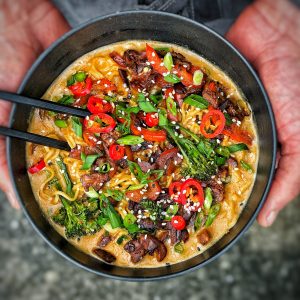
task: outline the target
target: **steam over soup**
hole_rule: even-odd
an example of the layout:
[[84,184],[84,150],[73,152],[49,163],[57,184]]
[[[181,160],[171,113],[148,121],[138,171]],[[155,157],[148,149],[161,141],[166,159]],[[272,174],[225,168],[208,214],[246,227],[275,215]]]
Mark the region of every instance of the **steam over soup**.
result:
[[35,196],[43,212],[53,227],[71,243],[81,250],[106,262],[121,266],[140,267],[152,267],[180,262],[205,251],[225,234],[236,222],[252,188],[255,177],[258,152],[256,132],[251,110],[236,86],[225,73],[203,58],[179,46],[150,41],[127,41],[98,49],[81,57],[62,73],[46,92],[43,98],[64,104],[88,109],[92,114],[85,119],[34,109],[28,131],[68,142],[72,150],[68,152],[39,145],[28,143],[26,148],[28,171]]

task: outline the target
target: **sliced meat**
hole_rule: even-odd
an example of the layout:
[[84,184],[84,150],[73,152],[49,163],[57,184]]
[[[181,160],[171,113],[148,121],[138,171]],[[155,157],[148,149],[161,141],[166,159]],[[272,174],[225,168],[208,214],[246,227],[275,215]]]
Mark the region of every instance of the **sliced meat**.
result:
[[103,184],[109,180],[110,178],[108,174],[107,173],[103,174],[97,173],[93,173],[95,174],[89,174],[91,175],[86,174],[81,177],[81,181],[83,186],[86,191],[88,191],[90,187],[92,187],[97,191],[98,191],[102,188]]
[[174,148],[176,147],[163,151],[157,160],[157,162],[156,162],[159,169],[165,169],[163,168],[167,165],[167,161],[171,160],[169,159],[174,159],[177,163],[178,164],[183,160],[177,155],[178,151],[178,148]]
[[123,68],[126,68],[126,63],[122,56],[118,53],[115,51],[114,51],[110,53],[110,56],[117,64]]
[[197,238],[200,244],[205,245],[210,241],[211,237],[209,231],[207,229],[203,229],[197,236]]
[[122,69],[118,69],[119,74],[124,84],[126,84],[127,87],[131,86],[130,85],[127,75],[127,71]]
[[136,239],[133,239],[129,241],[124,245],[124,250],[128,252],[130,254],[132,263],[136,263],[139,262],[146,254],[147,253],[140,241]]
[[155,164],[150,164],[149,162],[143,161],[138,161],[138,165],[142,168],[141,169],[143,172],[147,172],[149,170],[154,170],[156,168]]
[[226,106],[225,107],[225,108],[227,112],[231,117],[239,119],[241,122],[245,116],[249,116],[250,114],[250,112],[242,108],[230,101],[228,101]]
[[146,234],[148,235],[141,235],[139,238],[139,239],[143,246],[146,251],[151,255],[154,253],[155,253],[156,258],[159,262],[163,260],[165,257],[167,253],[167,250],[163,242],[162,242],[154,236],[152,235]]
[[216,82],[212,81],[205,83],[202,93],[202,96],[215,108],[216,108],[222,103],[226,100],[225,99],[224,87],[220,84]]
[[71,150],[69,153],[69,157],[81,160],[81,155],[82,151],[85,155],[100,154],[98,155],[103,156],[104,155],[103,148],[101,145],[98,145],[95,147],[86,146],[88,147],[80,146],[78,146],[72,149]]
[[109,133],[102,133],[100,136],[103,141],[106,145],[107,146],[109,146],[115,143],[117,139],[119,139],[121,135],[118,131],[115,130]]
[[145,218],[147,219],[141,219],[139,223],[138,223],[140,228],[148,231],[154,231],[156,227],[154,222],[149,218]]
[[189,237],[189,233],[187,229],[183,229],[181,232],[181,237],[180,237],[183,242],[186,243],[188,241]]
[[238,165],[237,161],[235,161],[237,160],[231,157],[227,160],[228,167],[229,166],[232,168],[236,168]]
[[116,259],[116,257],[107,251],[102,249],[97,248],[93,250],[94,255],[95,254],[103,260],[108,263],[113,263]]
[[126,66],[136,75],[142,72],[145,66],[146,67],[147,66],[146,61],[146,56],[145,52],[139,52],[135,50],[130,49],[125,51],[123,56]]
[[186,59],[182,54],[172,51],[171,53],[173,60],[174,65],[180,65],[184,67],[188,72],[191,70],[192,64],[188,61]]
[[162,231],[157,234],[157,238],[162,242],[166,241],[169,236],[169,232],[167,230],[163,230],[165,231]]
[[131,146],[131,150],[134,152],[145,150],[149,148],[149,145],[154,145],[152,144],[154,143],[145,141],[140,144],[134,145]]
[[108,244],[111,240],[111,236],[109,235],[107,235],[103,234],[100,238],[97,244],[100,248],[103,248],[108,245]]
[[135,215],[137,215],[139,210],[143,210],[143,207],[138,203],[131,200],[129,200],[128,203],[128,209],[134,212],[132,213]]
[[145,199],[149,199],[153,201],[157,199],[159,194],[161,191],[161,189],[158,183],[156,182],[150,182],[148,186],[146,191],[142,190],[144,189],[139,189],[131,191],[127,191],[126,194],[125,194],[128,199],[139,203],[143,198]]
[[181,231],[177,230],[176,229],[172,227],[170,230],[170,237],[171,245],[175,245],[176,243],[181,241]]

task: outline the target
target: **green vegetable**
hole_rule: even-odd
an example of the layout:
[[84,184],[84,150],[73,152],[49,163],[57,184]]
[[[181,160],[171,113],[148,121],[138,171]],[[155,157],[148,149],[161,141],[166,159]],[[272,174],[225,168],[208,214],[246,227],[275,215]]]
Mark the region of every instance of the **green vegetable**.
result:
[[181,152],[185,160],[184,162],[186,166],[184,167],[182,172],[184,176],[189,176],[193,178],[196,178],[200,180],[208,180],[212,175],[216,174],[217,170],[217,166],[213,157],[207,157],[202,154],[198,149],[196,144],[190,139],[186,138],[179,138],[178,135],[176,136],[172,128],[168,126],[162,126],[167,131],[168,135],[172,138],[177,145]]
[[212,204],[213,199],[212,195],[212,191],[211,188],[207,187],[206,189],[205,187],[205,193],[204,208],[207,210],[209,210]]
[[150,112],[156,112],[157,110],[155,106],[148,100],[148,102],[144,94],[140,93],[139,93],[137,98],[138,104],[141,110],[147,113]]
[[176,245],[175,243],[174,250],[176,252],[182,254],[184,251],[184,245],[182,241],[180,243],[179,241]]
[[163,101],[163,96],[160,92],[159,94],[152,94],[149,96],[150,100],[156,104],[158,104],[162,99]]
[[142,200],[140,203],[141,207],[143,207],[143,209],[147,210],[150,215],[150,219],[154,221],[155,220],[160,219],[164,219],[164,216],[162,215],[163,207],[162,209],[162,204],[158,203],[154,201],[148,200]]
[[144,140],[142,137],[133,135],[126,135],[128,136],[123,136],[125,137],[120,138],[116,141],[118,144],[125,145],[135,145],[140,144],[145,141]]
[[234,144],[227,147],[230,153],[233,153],[238,151],[247,150],[249,149],[247,145],[243,143],[237,143],[239,144]]
[[[154,181],[156,181],[160,179],[164,173],[164,170],[150,170],[150,171],[145,173],[142,171],[140,166],[136,163],[131,161],[127,161],[129,168],[131,172],[137,179],[140,183],[146,185],[144,184],[150,183]],[[152,175],[156,175],[154,179],[147,179],[152,176]]]
[[240,163],[241,164],[242,168],[250,172],[253,172],[253,170],[251,166],[247,163],[245,161],[241,160]]
[[201,109],[207,109],[209,104],[207,100],[205,100],[202,96],[194,94],[191,94],[184,99],[184,103],[188,104],[189,105],[194,106]]
[[73,185],[68,174],[67,168],[63,161],[62,157],[60,156],[59,155],[56,159],[56,162],[62,174],[66,184],[66,193],[71,196],[73,195],[72,188]]
[[219,213],[221,206],[218,202],[217,204],[213,205],[210,209],[206,220],[205,225],[207,227],[211,225]]
[[102,173],[108,173],[110,171],[111,167],[109,163],[107,162],[104,163],[99,166],[99,171],[97,172]]
[[82,125],[79,118],[77,117],[73,117],[71,118],[72,122],[72,126],[73,130],[77,136],[82,138]]
[[194,230],[196,231],[202,227],[204,223],[204,215],[203,211],[201,211],[197,213],[194,225]]
[[99,196],[99,195],[95,190],[93,187],[89,187],[89,188],[88,192],[85,192],[86,195],[90,198],[98,198]]
[[172,56],[170,52],[168,52],[164,57],[163,62],[165,67],[166,67],[170,72],[173,66],[173,60]]
[[212,156],[214,153],[214,143],[209,140],[210,139],[201,138],[197,146],[197,149],[204,155],[208,158]]
[[215,151],[217,153],[221,156],[226,157],[224,158],[229,158],[230,154],[230,152],[228,148],[226,147],[220,146],[216,148]]
[[75,102],[75,98],[71,95],[63,95],[62,98],[57,101],[59,103],[65,105],[70,105],[74,103]]
[[79,201],[75,201],[71,202],[62,197],[61,196],[62,207],[52,217],[53,221],[58,224],[65,227],[65,233],[68,238],[72,238],[79,237],[87,235],[92,234],[100,230],[101,226],[98,222],[98,208],[98,200],[93,202],[85,201],[87,202]]
[[179,83],[181,81],[179,77],[175,74],[171,73],[169,74],[165,76],[164,75],[164,80],[167,82],[175,84],[175,83]]
[[68,78],[67,82],[67,86],[71,86],[72,85],[76,82],[75,77],[76,76],[72,75]]
[[221,166],[225,164],[227,159],[224,157],[216,156],[215,161],[217,165],[217,166]]
[[128,191],[131,191],[143,188],[145,185],[146,184],[135,184],[137,185],[132,185],[127,188]]
[[110,96],[106,95],[104,96],[104,100],[105,100],[109,102],[116,102],[117,100],[117,98],[115,97]]
[[127,214],[123,220],[123,221],[125,228],[126,228],[133,224],[137,221],[137,218],[132,214]]
[[229,114],[228,113],[224,113],[224,114],[226,121],[226,125],[228,126],[232,124],[233,123],[231,118]]
[[120,227],[124,226],[123,225],[122,219],[120,215],[114,208],[111,204],[107,197],[103,194],[101,194],[100,197],[100,206],[103,212],[104,217],[107,217],[109,220],[112,228],[114,229]]
[[122,191],[118,190],[106,189],[104,193],[106,197],[111,197],[115,200],[117,201],[121,201],[124,197],[124,193]]
[[159,126],[164,126],[168,124],[167,113],[165,109],[161,108],[160,109],[160,110],[158,114],[159,118]]
[[81,159],[83,163],[82,168],[81,166],[81,170],[86,170],[90,169],[92,165],[99,156],[98,154],[92,155],[88,155],[86,156],[82,151],[81,154]]
[[80,71],[78,72],[74,75],[75,80],[78,82],[82,82],[86,79],[87,75],[85,72]]
[[110,220],[108,218],[103,216],[104,215],[100,215],[97,220],[97,223],[102,227]]
[[174,116],[176,117],[177,115],[177,111],[176,102],[170,97],[169,96],[166,100],[166,103],[168,111]]
[[66,128],[68,126],[66,121],[64,120],[55,120],[54,122],[56,126],[58,126],[60,128]]
[[193,83],[196,85],[200,85],[202,83],[203,77],[203,72],[200,70],[196,70],[193,75]]
[[177,211],[178,213],[179,205],[177,204],[171,204],[168,208],[166,212],[166,215],[165,220],[169,220],[167,221],[171,220],[172,216],[176,215]]
[[135,114],[139,112],[140,108],[138,107],[126,107],[126,104],[121,102],[119,102],[116,106],[116,115],[118,118],[122,118],[126,121],[123,123],[119,123],[116,128],[122,135],[130,134],[130,127],[131,121],[130,114],[133,113]]
[[170,48],[166,47],[155,47],[154,50],[156,51],[169,52],[170,50]]
[[117,244],[120,245],[122,244],[124,240],[128,239],[128,236],[124,235],[121,235],[116,241]]
[[62,189],[62,188],[57,177],[54,177],[53,179],[48,182],[48,187],[50,188],[54,186],[57,190],[61,191]]

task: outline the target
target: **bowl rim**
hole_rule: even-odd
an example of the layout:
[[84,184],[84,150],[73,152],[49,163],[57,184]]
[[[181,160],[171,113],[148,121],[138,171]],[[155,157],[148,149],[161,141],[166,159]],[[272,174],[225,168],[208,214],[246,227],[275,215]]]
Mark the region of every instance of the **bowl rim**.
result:
[[[266,105],[271,125],[272,133],[272,157],[270,169],[267,182],[257,208],[244,226],[233,238],[233,239],[215,254],[202,262],[188,268],[165,275],[160,275],[149,277],[145,277],[114,275],[91,268],[85,265],[66,253],[48,239],[46,235],[38,228],[28,211],[17,188],[13,173],[11,156],[12,138],[8,137],[6,139],[7,146],[6,149],[6,154],[8,162],[9,173],[15,194],[22,209],[31,225],[35,230],[43,239],[53,249],[68,261],[85,270],[110,279],[139,282],[160,280],[173,278],[197,270],[218,258],[231,248],[244,234],[254,222],[258,213],[262,207],[266,199],[269,192],[275,171],[277,144],[277,136],[275,119],[272,107],[269,98],[259,77],[245,57],[227,40],[217,32],[202,23],[174,14],[160,11],[142,10],[128,10],[93,18],[73,28],[51,44],[49,47],[42,52],[32,65],[24,77],[17,91],[18,93],[22,92],[32,74],[45,57],[56,47],[77,32],[92,24],[106,19],[129,15],[148,15],[165,16],[170,17],[179,22],[182,21],[199,27],[223,42],[243,62],[252,75],[262,94]],[[9,126],[12,126],[17,104],[13,104],[10,115],[9,122]]]

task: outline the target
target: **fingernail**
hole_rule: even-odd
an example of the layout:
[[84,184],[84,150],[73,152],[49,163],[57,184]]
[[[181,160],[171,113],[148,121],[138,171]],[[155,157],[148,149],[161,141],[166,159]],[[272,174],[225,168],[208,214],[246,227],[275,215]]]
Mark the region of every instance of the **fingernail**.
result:
[[268,226],[272,225],[276,218],[278,213],[276,212],[278,211],[273,210],[271,211],[269,211],[271,212],[267,215],[266,220]]

